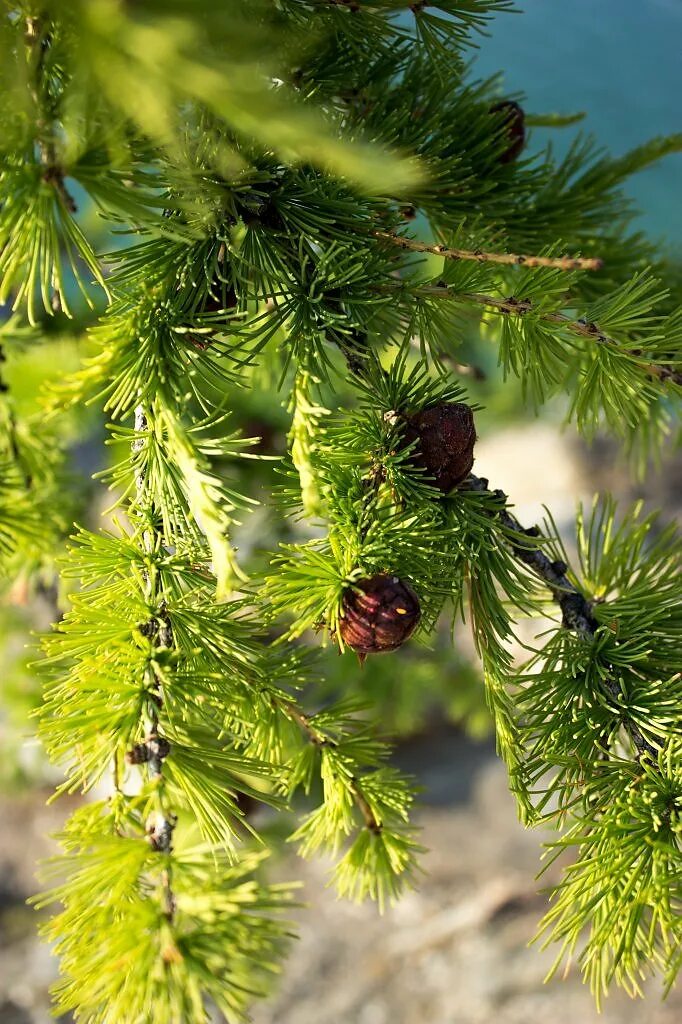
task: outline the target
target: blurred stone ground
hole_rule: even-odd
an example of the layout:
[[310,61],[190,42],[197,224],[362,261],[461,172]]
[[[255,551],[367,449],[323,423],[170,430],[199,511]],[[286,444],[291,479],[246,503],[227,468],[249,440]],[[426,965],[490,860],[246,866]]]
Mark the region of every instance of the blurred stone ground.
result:
[[55,976],[56,962],[48,947],[37,938],[36,931],[40,920],[36,911],[26,905],[26,900],[36,891],[37,885],[35,876],[37,861],[56,852],[56,845],[47,837],[59,829],[75,802],[67,798],[47,806],[50,790],[34,790],[13,798],[3,794],[0,798],[0,1024],[45,1024],[56,1019],[50,1016],[48,989]]
[[[356,906],[338,901],[327,887],[328,864],[301,861],[292,854],[276,866],[277,876],[304,880],[302,896],[309,906],[296,914],[300,938],[291,951],[275,998],[253,1008],[254,1024],[500,1024],[677,1024],[682,1020],[682,990],[663,1003],[654,986],[644,1003],[613,993],[599,1016],[575,969],[543,985],[554,953],[527,946],[546,904],[536,881],[543,836],[520,827],[502,768],[491,743],[474,743],[452,729],[403,743],[396,760],[425,786],[417,818],[427,852],[420,887],[380,917],[371,905]],[[47,989],[57,969],[49,950],[35,938],[36,914],[23,903],[35,889],[35,861],[53,849],[44,836],[57,828],[70,810],[64,799],[46,808],[46,792],[0,798],[0,1024],[49,1024]],[[478,446],[476,470],[515,499],[518,516],[526,526],[540,519],[544,502],[551,508],[562,531],[569,531],[576,499],[589,497],[593,489],[611,489],[629,498],[637,494],[614,464],[611,447],[578,454],[552,426],[539,424],[507,431]],[[672,517],[682,503],[682,461],[650,481],[646,494]]]

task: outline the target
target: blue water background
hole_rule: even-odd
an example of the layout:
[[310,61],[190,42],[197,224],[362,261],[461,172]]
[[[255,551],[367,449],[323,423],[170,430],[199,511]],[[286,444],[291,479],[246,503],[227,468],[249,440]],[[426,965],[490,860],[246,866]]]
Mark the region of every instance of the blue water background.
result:
[[[503,70],[505,92],[524,91],[528,97],[527,110],[534,113],[586,111],[588,115],[578,128],[592,133],[612,152],[618,155],[654,136],[682,131],[682,0],[516,0],[522,14],[500,14],[492,21],[490,38],[480,38],[480,51],[475,64],[477,75],[486,76]],[[664,238],[667,248],[682,258],[682,154],[674,154],[630,179],[626,189],[643,212],[636,224],[655,238]],[[562,152],[577,128],[550,131],[557,149]],[[545,129],[533,129],[535,144],[541,144],[551,134]]]

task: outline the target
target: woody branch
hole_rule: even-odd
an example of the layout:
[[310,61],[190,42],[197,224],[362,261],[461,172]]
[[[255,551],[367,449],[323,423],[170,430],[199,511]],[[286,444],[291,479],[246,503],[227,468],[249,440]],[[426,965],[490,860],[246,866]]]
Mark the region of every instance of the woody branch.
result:
[[425,243],[414,239],[384,231],[377,230],[372,233],[376,238],[408,251],[438,255],[446,259],[475,261],[481,263],[485,262],[506,265],[533,267],[546,267],[564,270],[600,270],[603,266],[603,262],[600,258],[574,257],[569,256],[557,257],[490,252],[478,249],[472,250],[447,246],[437,243]]

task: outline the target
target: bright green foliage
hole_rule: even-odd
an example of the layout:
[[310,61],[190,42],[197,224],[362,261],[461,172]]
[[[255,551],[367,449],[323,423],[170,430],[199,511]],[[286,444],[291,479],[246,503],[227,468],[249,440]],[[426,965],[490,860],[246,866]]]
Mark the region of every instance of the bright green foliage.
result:
[[[55,550],[73,512],[75,503],[68,497],[68,476],[64,464],[64,455],[58,434],[45,427],[41,416],[20,416],[10,395],[0,395],[0,578],[21,576],[24,581],[35,578],[53,562]],[[10,324],[0,331],[0,353],[5,339],[13,336]]]
[[597,789],[584,812],[575,814],[575,822],[549,850],[556,854],[575,848],[577,857],[566,870],[565,878],[541,924],[540,933],[562,943],[560,959],[573,953],[586,930],[590,934],[580,953],[580,965],[599,1002],[615,979],[632,994],[642,994],[641,982],[658,970],[665,976],[668,987],[674,983],[680,960],[679,921],[682,905],[679,864],[680,820],[680,741],[670,743],[655,765],[636,766],[629,762],[616,764],[616,768],[602,763],[595,773]]
[[[62,903],[64,909],[46,927],[46,935],[55,940],[68,977],[54,991],[59,1011],[75,1010],[86,1020],[114,1019],[136,1021],[156,1019],[175,1024],[203,1017],[206,994],[227,1017],[241,1016],[253,997],[265,991],[270,957],[276,955],[290,936],[280,914],[292,904],[290,887],[264,884],[258,879],[262,853],[244,851],[236,867],[221,850],[203,844],[183,845],[170,857],[153,852],[144,836],[145,802],[118,799],[106,805],[93,804],[75,815],[61,838],[67,853],[45,872],[63,880],[42,899]],[[82,956],[82,943],[89,944],[91,956]]]
[[[518,676],[517,706],[521,709],[527,758],[524,767],[544,821],[566,825],[565,835],[549,846],[555,856],[576,846],[577,852],[542,924],[543,934],[562,943],[564,956],[573,953],[587,932],[588,940],[580,950],[580,964],[598,998],[604,995],[614,980],[638,994],[642,979],[659,969],[672,985],[678,964],[680,945],[680,815],[682,794],[680,764],[682,681],[682,622],[679,573],[682,541],[670,527],[656,532],[656,517],[642,517],[640,507],[631,509],[619,527],[612,502],[597,503],[588,519],[579,513],[578,532],[581,589],[595,595],[594,613],[599,625],[591,645],[563,630],[555,631]],[[623,737],[623,721],[631,722],[658,753],[655,759],[631,760],[632,744]],[[615,695],[604,687],[607,678],[617,683]]]
[[[641,975],[659,971],[670,985],[680,964],[680,539],[636,511],[620,519],[608,498],[578,520],[579,569],[571,569],[551,520],[543,536],[525,532],[509,512],[506,496],[474,477],[446,496],[418,464],[404,430],[410,415],[443,402],[472,402],[449,368],[461,347],[498,350],[500,366],[535,406],[563,395],[571,422],[587,436],[608,428],[645,461],[672,437],[682,375],[682,322],[674,276],[631,223],[632,211],[620,188],[626,177],[682,146],[680,135],[659,139],[614,159],[580,137],[558,163],[550,148],[510,161],[504,119],[490,112],[500,83],[473,81],[466,62],[475,36],[507,0],[446,0],[422,5],[390,0],[49,1],[4,4],[0,24],[0,296],[14,311],[0,335],[11,389],[0,394],[0,568],[10,587],[47,569],[70,528],[64,453],[86,408],[106,415],[111,458],[102,473],[113,501],[103,528],[78,528],[60,562],[70,598],[44,648],[40,735],[48,754],[65,768],[65,792],[108,787],[110,798],[83,806],[67,824],[44,904],[63,905],[47,928],[63,963],[57,1006],[89,1024],[202,1023],[214,1005],[230,1020],[241,1019],[280,962],[291,890],[263,882],[257,845],[267,842],[252,803],[287,813],[315,801],[288,830],[299,852],[333,856],[332,882],[341,896],[388,904],[418,877],[420,845],[410,818],[416,787],[390,764],[390,747],[376,736],[383,709],[320,674],[312,631],[341,649],[344,592],[363,577],[386,571],[410,582],[420,600],[423,665],[445,664],[442,630],[470,625],[483,670],[485,696],[522,820],[556,827],[555,853],[578,847],[543,924],[543,934],[577,955],[597,996],[614,981],[636,993]],[[50,375],[41,413],[22,416],[13,395],[24,354],[71,318],[87,333],[78,370]],[[289,449],[267,479],[243,403],[278,388]],[[604,260],[602,271],[477,260],[478,251],[559,258],[567,253]],[[522,666],[512,656],[516,622],[532,615],[541,633]],[[417,233],[471,252],[471,260],[414,254]],[[275,552],[249,530],[257,500],[277,540]],[[537,115],[527,122],[559,127],[576,119]],[[87,219],[95,208],[106,226],[106,240]]]

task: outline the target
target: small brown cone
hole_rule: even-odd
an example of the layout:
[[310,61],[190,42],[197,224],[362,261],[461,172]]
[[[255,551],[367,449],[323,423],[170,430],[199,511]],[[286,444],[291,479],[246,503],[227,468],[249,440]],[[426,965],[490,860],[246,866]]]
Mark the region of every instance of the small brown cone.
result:
[[444,403],[422,410],[408,418],[404,434],[405,444],[418,441],[413,453],[413,463],[424,470],[445,495],[463,481],[470,473],[473,465],[476,436],[473,414],[469,406],[462,403]]
[[491,113],[505,113],[505,118],[503,127],[506,135],[509,140],[509,144],[499,157],[500,163],[507,163],[515,161],[525,146],[525,115],[523,109],[517,102],[510,100],[504,100],[494,104],[489,108]]
[[362,661],[369,654],[389,652],[397,649],[411,636],[419,623],[421,612],[418,597],[409,584],[392,575],[381,573],[358,581],[343,594],[343,616],[340,620],[339,631],[344,644],[356,652]]

